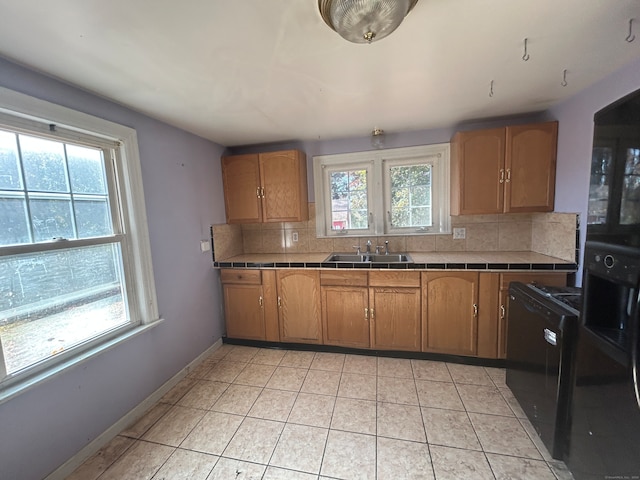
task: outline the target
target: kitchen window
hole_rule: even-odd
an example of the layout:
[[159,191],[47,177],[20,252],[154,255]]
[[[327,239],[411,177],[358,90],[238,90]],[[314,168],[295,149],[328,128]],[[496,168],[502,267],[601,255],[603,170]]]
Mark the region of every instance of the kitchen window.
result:
[[1,90],[0,105],[0,394],[5,386],[23,383],[108,346],[149,325],[158,318],[153,280],[135,130],[6,90]]
[[316,195],[317,237],[345,236],[394,235],[450,233],[449,198],[449,143],[424,146],[314,157],[314,182]]

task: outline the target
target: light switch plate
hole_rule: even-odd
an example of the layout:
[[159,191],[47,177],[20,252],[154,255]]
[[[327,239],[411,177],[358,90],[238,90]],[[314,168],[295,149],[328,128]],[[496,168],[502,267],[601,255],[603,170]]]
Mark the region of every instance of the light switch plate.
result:
[[298,232],[293,232],[292,235],[292,242],[298,242],[299,238],[298,236]]
[[463,228],[459,227],[457,228],[453,228],[453,239],[465,239],[466,237],[466,228]]
[[210,242],[206,240],[201,240],[200,244],[201,252],[203,253],[209,251],[211,247],[210,246]]

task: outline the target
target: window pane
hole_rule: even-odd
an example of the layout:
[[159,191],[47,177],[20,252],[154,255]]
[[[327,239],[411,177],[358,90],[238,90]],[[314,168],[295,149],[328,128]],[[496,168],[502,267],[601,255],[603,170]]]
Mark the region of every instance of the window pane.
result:
[[366,169],[358,170],[334,172],[330,174],[331,203],[332,215],[332,230],[351,229],[368,229],[367,173]]
[[31,211],[34,235],[36,242],[51,240],[55,237],[60,237],[68,239],[74,238],[72,221],[71,204],[70,199],[36,199],[32,198],[29,203]]
[[64,148],[62,143],[23,135],[19,135],[20,144],[26,180],[27,189],[31,191],[54,192],[69,192],[67,180],[64,156]]
[[31,254],[17,255],[0,258],[0,333],[8,373],[13,373],[129,322],[125,301],[125,290],[122,275],[122,260],[119,244],[112,244]]
[[19,166],[16,139],[16,135],[10,132],[0,131],[0,190],[20,190],[23,188],[22,179]]
[[625,225],[633,225],[640,224],[640,149],[634,148],[628,148],[625,166],[620,211],[620,224]]
[[71,145],[67,145],[67,156],[71,186],[74,193],[81,193],[106,194],[107,192],[103,162],[103,158],[102,151],[85,147]]
[[391,194],[391,222],[393,227],[410,227],[431,226],[431,165],[395,166],[389,169]]
[[8,197],[0,198],[0,245],[9,245],[27,243],[30,241],[29,234],[29,230],[27,221],[26,202],[23,195],[19,197]]
[[76,198],[74,205],[75,206],[76,222],[78,234],[78,238],[85,238],[109,235],[112,232],[109,207],[107,198],[87,200]]

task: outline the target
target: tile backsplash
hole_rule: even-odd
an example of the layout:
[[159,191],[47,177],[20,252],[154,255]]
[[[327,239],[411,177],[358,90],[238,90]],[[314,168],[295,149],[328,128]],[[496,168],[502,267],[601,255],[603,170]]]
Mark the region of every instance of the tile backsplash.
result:
[[[234,225],[221,224],[213,226],[216,262],[242,254],[273,253],[309,253],[352,252],[355,245],[364,246],[369,238],[373,245],[382,245],[388,239],[390,251],[426,252],[467,251],[532,251],[574,262],[576,257],[576,213],[555,213],[472,215],[452,217],[452,228],[465,227],[467,238],[454,240],[452,234],[372,237],[316,238],[315,203],[309,203],[309,221],[290,223],[274,223]],[[297,232],[298,242],[292,241]]]

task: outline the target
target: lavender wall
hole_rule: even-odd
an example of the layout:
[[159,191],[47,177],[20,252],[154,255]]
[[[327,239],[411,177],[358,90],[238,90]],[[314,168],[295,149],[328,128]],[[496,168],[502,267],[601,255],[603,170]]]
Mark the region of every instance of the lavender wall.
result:
[[61,465],[143,400],[221,337],[223,326],[221,303],[210,255],[200,252],[199,241],[209,237],[209,224],[225,222],[219,157],[224,149],[220,146],[105,100],[0,59],[0,85],[36,97],[135,128],[138,134],[144,189],[159,310],[165,321],[157,327],[83,363],[0,405],[0,479],[41,479]]

